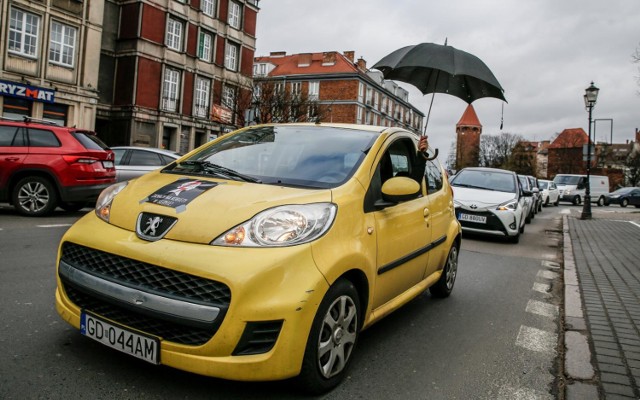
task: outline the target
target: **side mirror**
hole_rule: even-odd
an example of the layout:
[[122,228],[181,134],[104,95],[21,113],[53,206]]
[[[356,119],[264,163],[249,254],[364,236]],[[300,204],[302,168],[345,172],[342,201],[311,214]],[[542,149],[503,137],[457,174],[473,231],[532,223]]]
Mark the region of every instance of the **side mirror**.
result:
[[382,195],[383,199],[376,202],[376,208],[380,209],[397,204],[400,202],[411,200],[419,197],[421,193],[421,189],[420,184],[413,179],[406,177],[394,177],[387,180],[382,186]]
[[540,192],[539,188],[535,187],[532,189],[533,194],[534,193],[535,194]]
[[533,192],[532,191],[523,189],[522,192],[523,196],[526,197],[531,197],[533,196]]

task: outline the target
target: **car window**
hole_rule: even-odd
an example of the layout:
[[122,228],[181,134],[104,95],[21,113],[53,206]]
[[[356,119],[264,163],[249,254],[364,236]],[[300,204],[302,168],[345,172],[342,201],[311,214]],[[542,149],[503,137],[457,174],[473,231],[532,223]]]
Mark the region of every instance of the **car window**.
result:
[[539,188],[542,189],[548,189],[549,185],[548,186],[548,182],[543,181],[539,181]]
[[78,140],[86,149],[91,150],[105,150],[109,147],[99,139],[96,135],[84,132],[76,131],[72,132],[72,136]]
[[174,159],[176,158],[172,158],[165,155],[159,155],[162,161],[162,164],[165,165],[166,165],[176,160]]
[[443,179],[441,169],[439,164],[436,159],[431,161],[427,161],[426,168],[427,185],[428,193],[430,194],[434,193],[439,190],[443,188]]
[[39,129],[29,128],[28,131],[28,140],[29,146],[34,147],[60,147],[61,144],[56,135],[52,131]]
[[132,150],[129,160],[129,165],[150,166],[160,166],[164,165],[160,157],[156,153],[148,151],[138,150]]
[[15,147],[19,147],[26,146],[24,135],[24,131],[21,127],[9,126],[0,126],[0,146]]
[[114,153],[115,157],[114,161],[115,165],[122,165],[124,154],[125,156],[126,150],[124,149],[112,149],[112,150]]

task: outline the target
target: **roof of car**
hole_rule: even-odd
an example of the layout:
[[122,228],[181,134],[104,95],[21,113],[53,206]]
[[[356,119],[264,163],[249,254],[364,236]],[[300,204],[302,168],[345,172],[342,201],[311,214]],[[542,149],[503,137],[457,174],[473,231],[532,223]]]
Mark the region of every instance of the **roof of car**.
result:
[[150,151],[158,153],[165,154],[171,156],[177,156],[181,155],[177,152],[172,150],[157,148],[146,147],[134,146],[111,146],[110,149],[113,150],[135,150]]

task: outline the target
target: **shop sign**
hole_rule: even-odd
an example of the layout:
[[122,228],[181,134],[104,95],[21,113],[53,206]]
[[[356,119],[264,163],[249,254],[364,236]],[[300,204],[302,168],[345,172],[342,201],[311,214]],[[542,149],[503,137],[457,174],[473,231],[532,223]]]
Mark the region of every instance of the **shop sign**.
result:
[[42,88],[9,81],[0,80],[0,95],[9,96],[48,103],[54,103],[55,90]]

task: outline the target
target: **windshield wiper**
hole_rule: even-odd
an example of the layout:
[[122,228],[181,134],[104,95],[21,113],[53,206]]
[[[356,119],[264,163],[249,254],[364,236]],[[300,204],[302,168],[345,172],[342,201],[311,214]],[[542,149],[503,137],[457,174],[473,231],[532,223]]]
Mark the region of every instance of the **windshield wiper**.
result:
[[242,180],[247,182],[258,183],[262,183],[262,181],[258,179],[248,175],[243,174],[232,169],[215,164],[208,161],[200,160],[188,160],[179,163],[180,166],[195,166],[199,167],[201,171],[212,173],[219,176],[229,178],[235,180]]
[[461,184],[453,182],[453,183],[450,184],[453,186],[457,186],[461,187],[478,189],[487,190],[496,191],[496,189],[494,189],[486,187],[482,187],[474,185],[468,184]]

